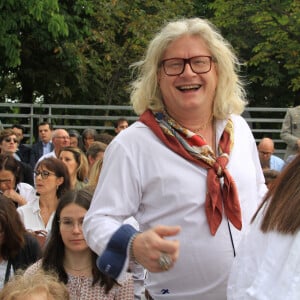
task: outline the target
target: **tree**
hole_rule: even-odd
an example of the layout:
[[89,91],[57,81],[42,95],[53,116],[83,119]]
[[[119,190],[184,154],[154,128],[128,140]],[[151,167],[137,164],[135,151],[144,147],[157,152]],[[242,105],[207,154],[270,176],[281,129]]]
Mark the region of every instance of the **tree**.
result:
[[[6,93],[10,96],[17,95],[20,90],[22,90],[25,98],[33,99],[28,94],[26,82],[24,85],[18,73],[22,67],[22,61],[30,49],[24,49],[24,41],[31,42],[37,44],[46,51],[51,51],[51,45],[50,40],[54,40],[61,36],[66,37],[68,34],[68,28],[63,17],[59,12],[58,0],[2,0],[0,3],[0,75],[1,80],[0,84],[1,92],[1,97],[4,98]],[[30,69],[25,75],[26,80],[26,75],[30,76]],[[32,35],[32,31],[35,31],[35,35]]]
[[212,20],[224,33],[226,37],[237,51],[244,63],[242,70],[243,74],[246,74],[249,82],[248,89],[252,106],[280,106],[291,105],[297,94],[300,89],[300,59],[299,55],[300,43],[300,2],[289,0],[282,1],[270,0],[250,1],[240,0],[232,1],[216,0],[209,5],[214,11],[214,16]]
[[103,0],[88,1],[84,0],[62,0],[58,2],[54,0],[42,1],[17,1],[9,0],[9,4],[2,4],[6,11],[0,15],[14,21],[12,25],[3,30],[3,40],[8,38],[12,30],[16,44],[13,51],[10,47],[12,43],[6,43],[6,48],[0,48],[0,54],[5,51],[12,52],[13,59],[1,64],[1,79],[2,91],[0,95],[3,100],[5,94],[16,97],[21,102],[33,102],[41,95],[43,103],[67,103],[124,104],[128,103],[128,95],[127,90],[131,77],[130,64],[141,58],[148,41],[165,20],[188,15],[193,11],[192,1],[167,0],[159,1]]

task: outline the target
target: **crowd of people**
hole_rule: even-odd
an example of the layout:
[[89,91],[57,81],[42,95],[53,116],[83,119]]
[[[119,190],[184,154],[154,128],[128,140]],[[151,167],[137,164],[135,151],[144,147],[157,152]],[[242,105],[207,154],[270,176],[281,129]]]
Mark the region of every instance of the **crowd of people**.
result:
[[[104,151],[114,136],[107,133],[98,135],[95,129],[85,129],[81,134],[73,130],[68,131],[62,128],[54,129],[49,122],[41,122],[38,126],[39,140],[31,146],[23,142],[24,138],[24,126],[17,124],[0,131],[0,285],[0,299],[33,299],[36,295],[36,299],[133,299],[134,295],[133,275],[128,272],[127,277],[122,282],[117,282],[101,272],[96,266],[97,255],[87,245],[83,236],[82,227],[83,218],[90,205],[91,198],[99,177]],[[123,118],[116,121],[117,134],[128,127],[128,121]],[[57,287],[57,292],[51,289]]]
[[231,46],[208,19],[192,18],[169,22],[158,32],[150,43],[142,60],[132,65],[137,72],[137,79],[131,83],[131,102],[139,119],[128,127],[128,121],[123,118],[115,122],[115,137],[88,127],[81,132],[52,127],[47,121],[38,124],[39,140],[30,147],[21,143],[25,129],[19,124],[0,131],[0,299],[81,299],[88,300],[107,299],[204,300],[300,299],[300,236],[300,186],[297,173],[300,168],[300,126],[296,120],[298,108],[289,109],[282,127],[282,137],[287,143],[287,156],[283,159],[276,156],[272,137],[264,137],[257,144],[247,123],[241,115],[247,103],[244,84],[239,75],[239,61]]

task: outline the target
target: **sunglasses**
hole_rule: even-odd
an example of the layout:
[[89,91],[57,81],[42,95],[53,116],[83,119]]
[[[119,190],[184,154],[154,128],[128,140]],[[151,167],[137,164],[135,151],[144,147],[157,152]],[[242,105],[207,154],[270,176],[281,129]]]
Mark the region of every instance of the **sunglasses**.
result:
[[9,138],[5,138],[5,140],[4,138],[5,142],[10,143],[11,142],[18,143],[18,140],[17,139]]

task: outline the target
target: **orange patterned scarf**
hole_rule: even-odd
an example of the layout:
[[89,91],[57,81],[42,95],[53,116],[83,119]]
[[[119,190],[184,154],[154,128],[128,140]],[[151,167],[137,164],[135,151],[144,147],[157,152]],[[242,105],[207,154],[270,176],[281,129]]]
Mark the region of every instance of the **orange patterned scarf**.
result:
[[[237,229],[241,230],[242,226],[241,216],[241,212],[236,185],[226,167],[229,160],[229,155],[233,145],[233,125],[231,120],[229,119],[223,132],[218,147],[220,156],[216,157],[213,151],[204,139],[183,127],[165,113],[159,112],[154,114],[148,110],[141,115],[139,120],[147,125],[157,136],[161,140],[173,151],[186,159],[191,161],[199,165],[207,170],[207,189],[205,207],[208,224],[212,235],[215,235],[222,220],[223,210],[228,219]],[[219,180],[223,177],[223,183]]]

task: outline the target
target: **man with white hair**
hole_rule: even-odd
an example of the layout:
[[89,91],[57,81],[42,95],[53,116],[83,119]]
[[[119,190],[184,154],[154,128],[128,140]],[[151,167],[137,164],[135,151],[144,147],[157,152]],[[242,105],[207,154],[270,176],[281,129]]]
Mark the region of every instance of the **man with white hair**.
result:
[[38,161],[36,165],[42,160],[49,157],[53,157],[58,158],[59,153],[61,149],[65,147],[70,146],[70,140],[69,133],[64,129],[57,129],[53,132],[52,139],[52,143],[54,147],[53,151],[50,152],[42,156]]

